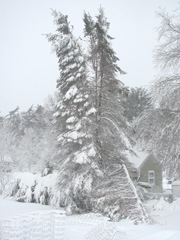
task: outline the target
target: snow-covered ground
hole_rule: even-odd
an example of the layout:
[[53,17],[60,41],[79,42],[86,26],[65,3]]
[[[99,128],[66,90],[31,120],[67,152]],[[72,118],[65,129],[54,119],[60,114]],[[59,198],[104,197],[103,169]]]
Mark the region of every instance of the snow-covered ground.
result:
[[52,209],[52,207],[44,205],[39,204],[27,203],[22,203],[14,201],[10,198],[0,198],[0,219],[18,215],[23,214],[28,214],[26,213],[42,210],[48,210]]
[[[65,217],[65,235],[64,239],[67,240],[86,240],[84,239],[93,240],[123,239],[132,240],[180,240],[180,198],[170,204],[166,202],[162,199],[158,200],[153,200],[148,204],[148,208],[152,210],[152,215],[156,222],[152,225],[143,224],[135,225],[131,222],[127,220],[122,221],[118,223],[107,222],[107,218],[101,216],[101,215],[92,213],[80,215],[68,216]],[[11,216],[15,216],[21,214],[30,214],[31,212],[49,210],[53,207],[37,204],[27,203],[22,203],[16,202],[10,199],[4,199],[0,198],[0,218],[4,219]]]

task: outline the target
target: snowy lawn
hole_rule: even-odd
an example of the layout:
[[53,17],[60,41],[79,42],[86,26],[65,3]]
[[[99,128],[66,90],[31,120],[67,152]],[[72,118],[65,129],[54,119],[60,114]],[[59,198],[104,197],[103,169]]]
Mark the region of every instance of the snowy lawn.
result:
[[[122,221],[118,223],[106,222],[107,218],[101,216],[101,215],[92,213],[88,214],[69,216],[65,217],[65,240],[86,240],[84,239],[93,240],[109,240],[113,239],[142,240],[180,240],[180,198],[171,204],[168,203],[161,199],[162,200],[154,200],[149,203],[148,207],[152,209],[153,207],[152,215],[156,221],[153,225],[149,225],[143,224],[135,225],[131,222],[127,220]],[[0,218],[6,218],[10,216],[15,216],[21,214],[27,214],[31,212],[38,211],[49,210],[53,207],[37,204],[27,203],[22,203],[16,202],[10,199],[4,199],[0,198]],[[112,232],[117,233],[117,237],[115,234],[111,234]]]
[[48,210],[52,209],[52,207],[39,204],[27,203],[22,203],[14,201],[9,198],[0,198],[0,219],[18,215],[23,214],[27,214],[28,212],[32,212],[42,210]]

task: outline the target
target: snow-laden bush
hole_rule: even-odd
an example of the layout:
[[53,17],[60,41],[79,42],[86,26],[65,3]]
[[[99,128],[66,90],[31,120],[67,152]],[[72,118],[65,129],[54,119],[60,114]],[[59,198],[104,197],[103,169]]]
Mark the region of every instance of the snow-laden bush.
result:
[[38,203],[49,205],[59,205],[60,199],[60,192],[57,190],[56,185],[57,178],[58,174],[57,172],[53,172],[53,173],[39,178],[34,189],[34,201]]
[[14,197],[18,198],[19,196],[24,197],[26,194],[28,188],[33,186],[34,184],[35,186],[35,175],[32,174],[27,172],[25,173],[20,172],[18,173],[13,173],[10,175],[9,176],[9,181],[6,186],[4,190],[2,195],[5,197],[9,196],[10,197],[14,196]]
[[5,197],[13,197],[16,201],[25,202],[32,202],[39,203],[47,205],[54,205],[59,206],[60,198],[60,194],[56,187],[57,176],[57,172],[54,172],[45,176],[41,176],[41,174],[34,174],[27,172],[19,172],[17,173],[13,173],[9,182],[6,187],[6,188],[3,193],[4,198]]
[[9,180],[9,176],[10,174],[6,172],[4,172],[1,168],[0,170],[0,195],[1,195],[6,187],[7,183],[8,185]]

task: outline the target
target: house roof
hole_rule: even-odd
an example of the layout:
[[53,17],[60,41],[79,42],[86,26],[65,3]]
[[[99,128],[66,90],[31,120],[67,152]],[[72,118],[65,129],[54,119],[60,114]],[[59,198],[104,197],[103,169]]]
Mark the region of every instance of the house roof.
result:
[[139,168],[141,165],[147,158],[150,154],[150,153],[146,151],[134,150],[132,151],[135,153],[127,153],[127,155],[126,156],[129,161],[137,168]]
[[175,186],[180,186],[180,180],[177,180],[173,182],[172,185]]

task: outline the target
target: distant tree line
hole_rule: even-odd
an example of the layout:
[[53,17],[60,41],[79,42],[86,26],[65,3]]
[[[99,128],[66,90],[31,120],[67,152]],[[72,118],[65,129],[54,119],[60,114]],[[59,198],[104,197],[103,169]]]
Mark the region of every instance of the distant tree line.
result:
[[19,171],[23,171],[36,172],[42,170],[44,168],[52,165],[52,157],[55,138],[53,135],[52,126],[52,114],[51,110],[45,107],[39,105],[35,107],[31,106],[27,111],[20,112],[18,107],[14,110],[10,111],[5,117],[1,117],[0,128],[0,153],[1,161],[4,162],[4,157],[8,156],[12,159],[13,163],[13,168]]

